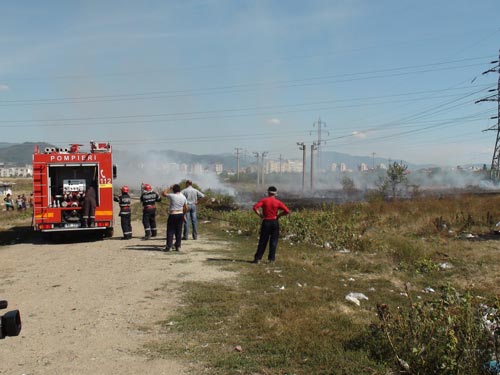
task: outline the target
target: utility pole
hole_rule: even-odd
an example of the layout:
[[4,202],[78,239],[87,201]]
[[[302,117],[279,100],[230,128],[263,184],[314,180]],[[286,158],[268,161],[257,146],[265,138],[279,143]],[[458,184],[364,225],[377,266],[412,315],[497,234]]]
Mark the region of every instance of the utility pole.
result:
[[261,181],[262,185],[264,185],[265,167],[264,159],[268,152],[262,152],[261,155],[262,161],[261,168],[262,166]]
[[310,175],[311,193],[314,192],[314,160],[313,153],[315,152],[313,151],[318,149],[318,146],[315,141],[311,145],[311,158]]
[[306,191],[305,190],[305,177],[306,159],[306,145],[303,143],[305,142],[297,142],[297,144],[299,147],[299,149],[303,151],[303,159],[302,178],[302,192]]
[[260,185],[259,186],[260,181],[259,177],[260,167],[259,163],[260,161],[260,154],[257,152],[252,153],[256,156],[257,165],[256,166],[256,171],[257,177],[256,186],[257,190],[259,189]]
[[372,152],[372,169],[375,170],[375,163],[374,158],[375,156],[375,152]]
[[496,92],[496,94],[493,94],[486,97],[478,100],[475,102],[476,104],[481,102],[490,101],[497,101],[497,115],[490,118],[491,119],[497,119],[497,124],[487,129],[483,130],[484,131],[496,130],[496,138],[494,150],[491,165],[490,176],[492,180],[497,181],[500,179],[500,50],[498,60],[493,61],[489,62],[496,65],[486,71],[482,72],[482,76],[491,72],[495,72],[499,73],[499,76],[497,84],[497,89],[492,89],[488,92]]
[[237,166],[237,181],[239,181],[240,164],[240,151],[243,149],[241,148],[235,148],[236,152]]
[[[321,152],[320,148],[321,144],[326,144],[326,141],[323,141],[322,138],[323,128],[327,129],[326,128],[326,123],[321,121],[320,117],[317,122],[313,123],[313,127],[316,127],[317,137],[317,141],[315,142],[317,146],[317,163],[318,169],[321,169]],[[330,134],[329,132],[325,130],[328,136]]]

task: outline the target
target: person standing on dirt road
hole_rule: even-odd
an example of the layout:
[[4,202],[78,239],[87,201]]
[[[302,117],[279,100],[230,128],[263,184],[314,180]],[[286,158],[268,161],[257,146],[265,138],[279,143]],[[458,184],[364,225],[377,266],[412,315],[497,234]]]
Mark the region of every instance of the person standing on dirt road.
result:
[[269,248],[268,261],[272,263],[275,259],[279,236],[279,223],[278,219],[282,216],[288,215],[290,211],[286,205],[276,198],[277,190],[275,186],[270,186],[267,191],[268,196],[260,200],[253,206],[253,210],[262,220],[258,245],[252,263],[260,263],[268,243],[269,241]]
[[186,188],[180,192],[186,197],[187,201],[188,209],[186,215],[186,220],[184,224],[183,240],[187,240],[189,235],[189,228],[191,224],[192,230],[192,236],[193,240],[196,240],[198,235],[197,230],[197,206],[198,199],[204,198],[205,196],[203,193],[193,187],[191,180],[186,180]]
[[145,232],[145,236],[144,239],[147,240],[152,237],[156,237],[157,233],[156,220],[156,202],[161,201],[161,197],[154,191],[151,185],[147,184],[142,184],[142,193],[140,199],[143,206],[143,215],[142,219]]
[[[185,220],[185,215],[188,209],[186,197],[181,192],[180,186],[176,184],[161,192],[163,196],[168,198],[170,202],[169,206],[167,224],[167,231],[165,251],[170,251],[174,245],[176,250],[179,251],[181,247],[182,234],[183,224]],[[175,235],[175,245],[173,241]],[[171,191],[174,193],[169,193]]]
[[129,187],[124,185],[121,189],[121,195],[114,197],[114,201],[118,202],[120,207],[119,215],[121,219],[121,226],[123,234],[123,239],[127,240],[132,238],[131,212],[131,199],[129,193]]

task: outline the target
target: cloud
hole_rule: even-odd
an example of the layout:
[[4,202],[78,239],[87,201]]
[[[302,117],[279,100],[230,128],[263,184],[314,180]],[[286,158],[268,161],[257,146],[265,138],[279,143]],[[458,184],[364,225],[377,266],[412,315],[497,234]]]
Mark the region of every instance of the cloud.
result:
[[0,82],[0,92],[4,91],[8,91],[9,90],[9,86],[5,84],[1,84]]
[[279,125],[281,124],[281,120],[277,118],[272,118],[267,120],[268,124],[275,125]]
[[355,138],[365,139],[367,137],[366,133],[355,131],[353,131],[352,134]]

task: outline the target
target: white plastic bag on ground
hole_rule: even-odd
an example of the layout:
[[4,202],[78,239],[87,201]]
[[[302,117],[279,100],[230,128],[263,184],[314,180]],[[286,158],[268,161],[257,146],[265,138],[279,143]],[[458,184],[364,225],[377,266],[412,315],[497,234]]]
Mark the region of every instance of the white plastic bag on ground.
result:
[[346,295],[345,299],[356,304],[358,306],[360,306],[360,300],[368,300],[368,297],[362,293],[352,292],[347,295]]

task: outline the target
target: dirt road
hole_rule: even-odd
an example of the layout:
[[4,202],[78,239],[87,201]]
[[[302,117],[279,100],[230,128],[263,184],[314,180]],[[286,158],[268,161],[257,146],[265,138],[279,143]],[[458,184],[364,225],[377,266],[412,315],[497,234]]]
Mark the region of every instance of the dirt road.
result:
[[[165,319],[178,306],[180,294],[179,290],[180,282],[192,280],[212,280],[231,277],[231,273],[222,271],[207,263],[206,259],[215,256],[209,250],[224,249],[228,244],[201,238],[196,241],[185,241],[180,252],[165,253],[160,250],[164,247],[164,230],[157,239],[144,241],[139,238],[125,241],[115,238],[91,242],[64,244],[43,244],[21,243],[0,247],[0,299],[7,299],[10,305],[7,310],[1,310],[0,315],[11,309],[20,309],[23,321],[21,336],[0,340],[0,374],[16,375],[61,374],[67,375],[82,374],[167,374],[178,375],[187,374],[190,369],[188,365],[175,360],[159,359],[150,359],[138,353],[143,344],[159,338],[168,340],[168,334],[157,322]],[[141,223],[134,223],[134,234],[140,236]]]

